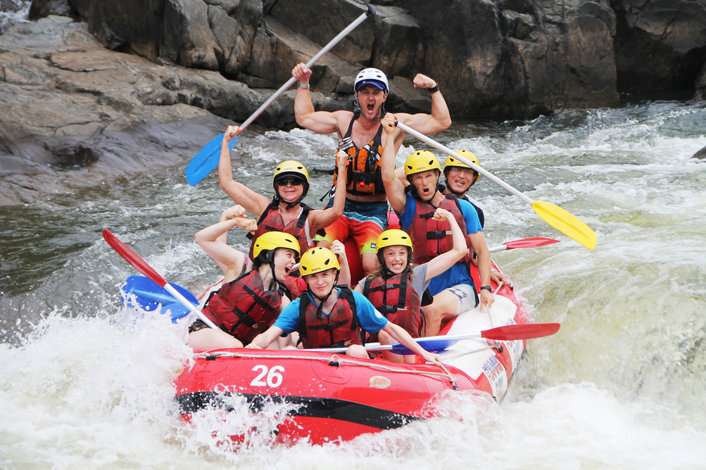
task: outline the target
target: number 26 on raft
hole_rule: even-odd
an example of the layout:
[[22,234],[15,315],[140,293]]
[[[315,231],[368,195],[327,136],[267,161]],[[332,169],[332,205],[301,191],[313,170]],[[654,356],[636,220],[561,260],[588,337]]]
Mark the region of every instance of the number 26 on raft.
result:
[[283,383],[283,376],[282,374],[285,370],[283,366],[275,366],[268,370],[268,367],[264,365],[256,365],[250,370],[258,372],[257,376],[251,381],[250,386],[257,387],[262,387],[266,386],[272,388],[277,388]]

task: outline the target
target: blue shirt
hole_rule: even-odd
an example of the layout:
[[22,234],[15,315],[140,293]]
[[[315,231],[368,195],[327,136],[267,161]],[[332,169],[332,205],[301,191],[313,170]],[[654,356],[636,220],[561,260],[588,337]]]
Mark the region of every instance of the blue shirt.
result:
[[[442,273],[432,278],[428,288],[431,295],[435,295],[447,288],[460,284],[466,284],[473,285],[473,281],[469,273],[467,263],[460,262],[453,265],[448,269]],[[459,204],[466,226],[467,233],[470,234],[481,232],[482,228],[476,211],[468,201],[458,199]],[[401,227],[408,232],[411,225],[414,220],[416,211],[416,200],[412,194],[406,193],[405,211],[401,214],[398,213]]]
[[[361,327],[366,331],[372,334],[376,334],[386,326],[388,322],[386,318],[371,304],[369,300],[360,293],[353,291],[353,296],[356,306],[356,311]],[[296,330],[299,322],[299,315],[300,297],[291,302],[284,308],[273,325],[283,330],[286,335]],[[314,300],[308,291],[301,295],[309,295],[309,299],[313,304]],[[321,311],[328,316],[331,312]],[[340,292],[340,288],[336,288]]]

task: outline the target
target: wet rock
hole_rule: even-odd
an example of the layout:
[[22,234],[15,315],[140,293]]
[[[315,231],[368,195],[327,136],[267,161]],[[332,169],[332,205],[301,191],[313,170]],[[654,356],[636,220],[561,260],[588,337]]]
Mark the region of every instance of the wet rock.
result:
[[[66,17],[49,16],[35,23],[17,24],[0,37],[0,109],[0,205],[33,202],[43,194],[66,192],[77,185],[97,184],[108,178],[161,168],[185,166],[198,150],[222,130],[229,121],[204,111],[204,107],[215,108],[241,122],[265,100],[262,94],[240,83],[229,81],[216,72],[155,64],[139,56],[107,50],[87,31],[85,23],[77,23]],[[274,107],[272,113],[265,113],[261,119],[269,125],[282,124],[283,109]],[[292,100],[281,97],[291,115]]]
[[698,77],[706,61],[706,2],[699,1],[649,0],[615,0],[613,4],[618,18],[617,36],[615,41],[616,59],[618,71],[618,87],[619,91],[657,95],[667,92],[680,91],[693,94]]
[[[83,24],[68,17],[50,15],[34,23],[16,25],[0,36],[0,203],[31,201],[34,192],[64,190],[78,178],[99,180],[124,171],[142,171],[150,155],[159,155],[151,165],[185,165],[197,150],[228,121],[243,122],[276,89],[290,79],[293,64],[307,61],[365,10],[365,6],[354,0],[33,0],[37,16],[69,10],[87,21]],[[431,101],[427,91],[413,88],[412,79],[418,71],[438,80],[454,119],[473,117],[513,118],[530,117],[564,107],[617,105],[617,90],[685,89],[703,100],[706,90],[704,2],[687,0],[485,0],[379,0],[376,17],[361,24],[312,67],[312,98],[317,109],[333,110],[351,107],[353,80],[360,68],[373,65],[387,72],[392,87],[387,109],[397,112],[427,112]],[[258,118],[257,125],[287,129],[295,126],[292,103],[295,90],[287,91]],[[172,135],[178,123],[197,138],[182,144],[166,157],[147,136],[151,132]],[[3,9],[18,3],[14,0],[0,0]]]
[[70,16],[77,17],[77,13],[72,9],[67,0],[33,0],[30,7],[28,16],[30,20],[37,20],[51,15],[64,16]]
[[695,85],[695,93],[694,98],[698,100],[706,100],[706,62],[705,62],[697,79]]
[[704,147],[693,155],[692,158],[694,158],[702,160],[706,160],[706,147]]
[[17,12],[24,6],[20,0],[0,0],[0,11]]

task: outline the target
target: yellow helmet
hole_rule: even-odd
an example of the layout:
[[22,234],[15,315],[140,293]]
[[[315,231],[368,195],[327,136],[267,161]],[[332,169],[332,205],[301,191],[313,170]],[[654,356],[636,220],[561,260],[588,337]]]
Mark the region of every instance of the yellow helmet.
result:
[[340,264],[335,254],[329,249],[321,247],[315,247],[308,250],[302,255],[299,268],[301,276],[305,276],[325,271],[334,268],[340,271]]
[[383,232],[378,236],[376,244],[376,252],[379,253],[384,248],[390,246],[404,246],[412,249],[412,244],[410,236],[405,231],[398,229],[390,229]]
[[297,253],[298,257],[300,253],[300,248],[299,243],[295,237],[289,233],[278,231],[271,231],[263,234],[256,239],[253,249],[253,258],[256,258],[264,250],[274,250],[278,248],[285,248],[293,250]]
[[407,157],[404,168],[405,170],[405,176],[407,176],[429,170],[437,170],[441,174],[441,167],[438,159],[432,152],[425,150],[420,150],[414,152]]
[[309,186],[309,175],[304,165],[297,161],[293,160],[287,160],[278,164],[273,175],[273,186],[276,194],[279,194],[277,187],[277,183],[281,178],[285,178],[288,176],[294,176],[303,179],[304,190],[301,198],[303,199],[308,192]]
[[293,160],[287,160],[278,164],[274,171],[273,178],[275,181],[286,174],[298,175],[304,178],[304,180],[308,185],[309,181],[309,176],[307,171],[304,165],[297,161]]
[[[471,167],[452,155],[448,155],[444,165],[444,170],[448,167],[471,168]],[[477,165],[480,165],[479,161],[476,155],[472,152],[468,150],[456,150],[456,154],[457,153],[468,160]]]
[[[475,178],[471,184],[472,186],[480,177],[480,173],[465,163],[461,161],[453,155],[448,155],[444,165],[444,174],[447,175],[447,169],[454,167],[460,168],[464,168],[473,170],[476,174]],[[477,157],[473,152],[463,149],[465,150],[456,150],[456,154],[457,153],[468,160],[477,165],[480,165],[479,159]]]

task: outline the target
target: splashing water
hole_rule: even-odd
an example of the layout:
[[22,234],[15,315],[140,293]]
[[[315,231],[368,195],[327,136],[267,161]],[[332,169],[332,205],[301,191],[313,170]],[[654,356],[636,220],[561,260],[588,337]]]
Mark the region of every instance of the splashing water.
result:
[[[524,122],[460,123],[433,137],[451,148],[472,150],[485,168],[535,200],[547,200],[575,214],[596,231],[599,245],[591,252],[550,228],[521,201],[482,177],[470,193],[486,212],[486,236],[491,246],[523,237],[548,236],[562,240],[560,244],[493,255],[531,307],[535,321],[560,321],[563,329],[552,337],[532,341],[503,403],[496,404],[481,396],[456,393],[443,398],[440,417],[340,444],[273,446],[269,432],[254,434],[238,452],[232,452],[224,437],[237,430],[274,428],[285,411],[272,405],[265,414],[252,416],[238,397],[232,397],[237,418],[207,412],[187,424],[179,418],[172,382],[189,360],[185,324],[173,324],[155,312],[138,319],[120,306],[119,287],[134,271],[100,239],[101,228],[111,229],[169,280],[198,293],[220,276],[218,268],[193,242],[193,233],[214,222],[230,202],[212,174],[195,188],[185,184],[182,167],[169,174],[146,174],[23,207],[0,208],[0,338],[0,401],[5,405],[0,427],[0,468],[265,468],[292,469],[463,468],[483,465],[495,468],[701,468],[706,457],[706,397],[702,391],[706,368],[706,198],[706,164],[689,157],[705,145],[706,105],[651,101],[614,109],[570,110]],[[234,151],[234,176],[263,194],[272,194],[271,173],[276,162],[291,157],[311,168],[332,168],[336,139],[300,130],[242,135]],[[318,198],[330,188],[331,176],[312,172],[308,204],[320,208]],[[408,137],[397,160],[424,146]],[[242,250],[249,245],[243,233],[233,232],[229,242]]]

